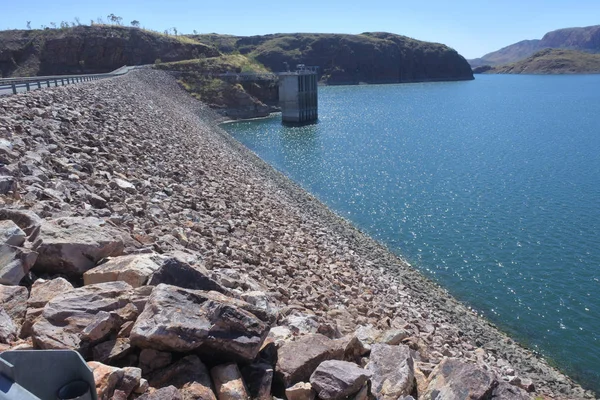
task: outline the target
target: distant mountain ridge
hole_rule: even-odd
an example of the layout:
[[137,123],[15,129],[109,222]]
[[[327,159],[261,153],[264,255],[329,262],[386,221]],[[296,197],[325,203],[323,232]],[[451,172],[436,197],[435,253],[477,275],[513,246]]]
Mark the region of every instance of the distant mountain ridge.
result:
[[547,48],[541,50],[529,57],[517,62],[492,67],[484,66],[474,68],[474,73],[509,74],[571,74],[600,73],[600,54],[594,54],[576,50]]
[[429,81],[468,80],[473,79],[471,68],[465,59],[454,50],[442,44],[426,42],[395,34],[382,32],[370,32],[355,35],[349,34],[299,33],[265,35],[244,37],[238,36],[211,34],[190,36],[195,40],[212,45],[224,54],[239,53],[255,59],[273,71],[282,71],[286,64],[292,69],[298,64],[319,66],[319,74],[322,81],[331,84],[390,83]]
[[584,51],[590,53],[596,53],[600,52],[600,25],[586,27],[568,28],[560,29],[546,33],[542,39],[524,40],[487,54],[480,58],[468,60],[470,64],[473,68],[485,65],[495,66],[517,62],[531,56],[541,50],[549,48],[567,49]]

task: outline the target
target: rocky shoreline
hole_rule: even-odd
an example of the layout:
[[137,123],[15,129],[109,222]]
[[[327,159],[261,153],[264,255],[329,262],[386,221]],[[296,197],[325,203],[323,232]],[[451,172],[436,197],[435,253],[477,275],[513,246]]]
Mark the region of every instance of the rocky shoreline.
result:
[[234,399],[284,397],[290,399],[397,398],[432,399],[476,398],[514,399],[541,398],[570,399],[595,397],[529,351],[525,350],[380,245],[373,241],[254,155],[216,125],[220,117],[187,95],[167,73],[145,70],[108,80],[0,98],[0,219],[4,240],[0,270],[0,349],[69,348],[80,351],[94,371],[100,399]]

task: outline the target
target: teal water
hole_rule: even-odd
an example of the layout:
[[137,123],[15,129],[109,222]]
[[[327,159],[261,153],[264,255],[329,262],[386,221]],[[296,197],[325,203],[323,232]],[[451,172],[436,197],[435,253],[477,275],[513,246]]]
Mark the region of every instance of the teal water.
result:
[[478,76],[475,81],[464,82],[332,87],[320,87],[320,118],[318,124],[304,127],[282,127],[279,117],[225,125],[226,130],[253,151],[373,237],[383,243],[523,343],[545,355],[583,385],[600,392],[600,75],[578,76]]

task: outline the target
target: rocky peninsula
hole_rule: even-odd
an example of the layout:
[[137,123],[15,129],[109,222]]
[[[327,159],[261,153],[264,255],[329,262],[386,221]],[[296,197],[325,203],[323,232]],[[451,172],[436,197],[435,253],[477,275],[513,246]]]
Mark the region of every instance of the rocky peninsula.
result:
[[99,399],[267,399],[275,397],[293,400],[326,399],[589,399],[593,396],[538,356],[526,350],[377,243],[360,232],[218,128],[219,116],[183,91],[172,77],[162,71],[140,70],[118,78],[44,90],[0,98],[0,222],[3,238],[0,272],[0,349],[74,349],[81,353],[94,371]]

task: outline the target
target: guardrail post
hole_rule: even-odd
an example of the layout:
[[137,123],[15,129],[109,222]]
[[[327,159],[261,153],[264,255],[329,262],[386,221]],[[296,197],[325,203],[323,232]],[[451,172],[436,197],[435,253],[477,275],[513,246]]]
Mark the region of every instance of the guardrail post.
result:
[[54,80],[55,86],[56,88],[58,85],[58,80],[56,79]]
[[26,82],[26,87],[27,91],[30,91],[30,83],[28,82]]
[[46,83],[47,83],[47,87],[50,87],[50,80],[47,80]]
[[37,81],[38,90],[39,89],[41,89],[41,81]]
[[13,94],[17,94],[17,91],[16,86],[13,82],[12,87]]

